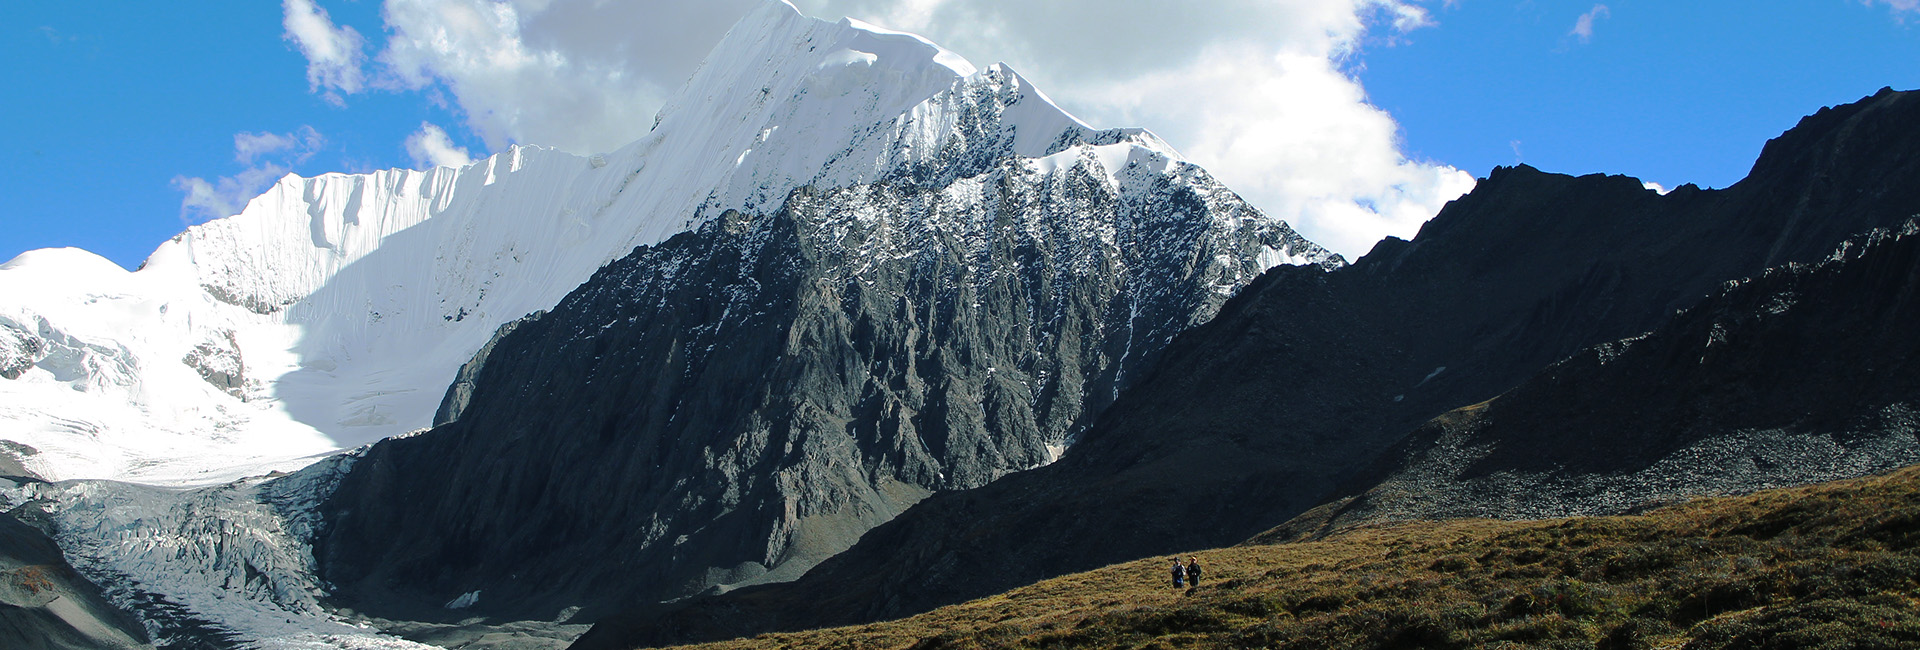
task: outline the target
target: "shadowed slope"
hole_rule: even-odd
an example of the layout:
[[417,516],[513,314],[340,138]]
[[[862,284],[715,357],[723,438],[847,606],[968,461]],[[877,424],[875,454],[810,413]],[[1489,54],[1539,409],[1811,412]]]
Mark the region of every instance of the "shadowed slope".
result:
[[1596,346],[1551,367],[1491,402],[1459,409],[1428,422],[1384,458],[1385,476],[1359,497],[1326,506],[1291,526],[1298,533],[1375,521],[1479,516],[1517,518],[1613,513],[1648,503],[1707,493],[1737,492],[1838,478],[1920,462],[1920,307],[1920,222],[1910,222],[1896,232],[1877,231],[1843,247],[1823,264],[1784,266],[1727,286],[1723,291],[1644,336]]

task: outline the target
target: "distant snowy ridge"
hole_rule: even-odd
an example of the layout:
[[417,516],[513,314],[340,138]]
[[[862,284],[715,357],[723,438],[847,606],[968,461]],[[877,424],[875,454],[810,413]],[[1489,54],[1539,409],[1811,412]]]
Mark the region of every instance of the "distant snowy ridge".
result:
[[[1143,129],[1092,130],[1003,65],[981,69],[921,38],[847,20],[835,24],[805,17],[785,2],[770,2],[737,23],[683,89],[660,111],[651,134],[614,152],[590,157],[520,145],[465,167],[284,178],[237,215],[193,227],[162,246],[134,273],[76,249],[31,251],[0,267],[0,419],[24,465],[50,479],[107,478],[165,484],[210,484],[270,469],[298,467],[306,458],[426,426],[455,372],[500,324],[551,305],[608,261],[732,210],[776,212],[796,186],[841,187],[902,177],[968,177],[1007,152],[1050,166],[1092,156],[1114,180],[1121,167],[1142,160],[1179,161],[1173,149]],[[1261,256],[1262,264],[1316,262],[1312,255],[1276,250]]]

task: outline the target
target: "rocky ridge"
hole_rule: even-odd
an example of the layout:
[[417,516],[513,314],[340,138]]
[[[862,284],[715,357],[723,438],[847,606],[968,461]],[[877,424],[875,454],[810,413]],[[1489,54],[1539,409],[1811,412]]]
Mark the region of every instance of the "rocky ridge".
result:
[[1920,210],[1920,131],[1920,96],[1885,90],[1854,104],[1821,110],[1767,145],[1749,177],[1724,191],[1684,186],[1662,196],[1627,177],[1549,175],[1527,167],[1498,169],[1428,223],[1413,241],[1387,240],[1351,266],[1329,273],[1282,267],[1269,272],[1224,306],[1217,318],[1176,338],[1159,364],[1100,416],[1072,452],[1056,463],[971,490],[934,495],[798,580],[673,604],[640,607],[602,622],[575,646],[584,649],[633,647],[892,618],[999,591],[1050,575],[1187,549],[1230,545],[1290,519],[1335,495],[1403,435],[1436,415],[1494,397],[1583,348],[1648,332],[1726,283],[1789,262],[1816,262],[1856,232],[1898,226]]
[[1920,348],[1912,335],[1920,324],[1920,221],[1892,230],[1876,230],[1840,247],[1829,259],[1813,265],[1789,264],[1727,285],[1717,294],[1649,333],[1585,349],[1489,402],[1456,409],[1423,425],[1383,458],[1387,474],[1360,495],[1323,506],[1287,526],[1294,536],[1382,521],[1476,517],[1523,519],[1619,513],[1704,494],[1733,494],[1863,475],[1920,462]]
[[459,416],[430,432],[374,445],[326,505],[328,529],[318,546],[326,576],[357,609],[424,616],[470,592],[457,613],[549,619],[567,608],[650,601],[795,577],[934,491],[968,488],[1056,460],[1080,429],[1149,367],[1176,333],[1209,319],[1229,296],[1275,263],[1302,263],[1315,274],[1344,262],[1258,211],[1140,130],[1098,131],[1070,124],[1031,156],[1020,136],[1042,100],[1009,70],[992,66],[931,100],[925,113],[956,114],[945,153],[867,184],[796,188],[771,215],[731,211],[656,246],[644,246],[606,267],[548,312],[514,326],[465,369],[442,412]]

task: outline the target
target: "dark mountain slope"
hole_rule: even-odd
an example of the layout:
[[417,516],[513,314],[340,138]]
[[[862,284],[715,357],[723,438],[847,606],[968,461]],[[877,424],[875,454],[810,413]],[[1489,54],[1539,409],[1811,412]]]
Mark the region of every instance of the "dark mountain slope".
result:
[[[1639,505],[1712,492],[1740,492],[1858,475],[1920,462],[1920,272],[1920,222],[1911,222],[1895,235],[1880,231],[1849,244],[1819,266],[1787,265],[1737,283],[1645,336],[1589,348],[1486,404],[1462,408],[1427,423],[1389,454],[1393,471],[1361,496],[1327,506],[1298,523],[1324,529],[1382,520],[1469,517],[1529,518],[1617,513]],[[1308,526],[1295,524],[1293,533],[1309,532]]]
[[648,607],[602,623],[576,645],[581,648],[618,648],[896,617],[995,592],[1048,576],[1181,549],[1228,545],[1285,521],[1333,494],[1334,487],[1415,426],[1448,410],[1489,399],[1582,348],[1649,330],[1725,283],[1785,262],[1818,260],[1852,233],[1903,223],[1920,205],[1920,95],[1884,91],[1853,105],[1820,111],[1768,145],[1748,178],[1725,191],[1682,187],[1663,197],[1626,177],[1548,175],[1527,167],[1497,169],[1470,194],[1448,206],[1410,242],[1388,240],[1353,266],[1327,273],[1277,268],[1234,298],[1215,320],[1175,340],[1157,369],[1121,397],[1062,461],[973,490],[929,498],[799,580],[666,607]]
[[[425,620],[481,614],[549,620],[571,607],[654,600],[796,576],[934,490],[972,487],[1052,460],[1061,443],[1147,368],[1175,333],[1211,317],[1233,289],[1259,276],[1261,256],[1277,250],[1338,265],[1338,258],[1255,212],[1197,168],[1141,151],[1137,163],[1108,173],[1084,142],[1061,141],[1069,161],[1044,168],[1005,151],[984,148],[984,173],[968,178],[899,179],[839,189],[797,189],[777,215],[731,214],[606,266],[549,312],[502,333],[449,390],[444,424],[425,434],[376,444],[324,506],[330,527],[316,546],[327,577],[357,609]],[[477,590],[477,599],[455,612],[442,606]],[[1108,143],[1125,132],[1087,132],[1079,136]]]

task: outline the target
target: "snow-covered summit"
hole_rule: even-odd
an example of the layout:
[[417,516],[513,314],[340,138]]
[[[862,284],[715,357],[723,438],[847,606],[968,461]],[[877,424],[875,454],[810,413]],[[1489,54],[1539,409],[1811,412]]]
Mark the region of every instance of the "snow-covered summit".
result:
[[[1007,155],[1030,158],[1039,171],[1097,163],[1112,183],[1128,165],[1186,165],[1172,148],[1142,129],[1095,130],[1071,116],[1004,64],[980,69],[923,38],[848,20],[829,22],[806,17],[786,2],[769,1],[735,25],[683,88],[660,110],[650,134],[610,153],[587,157],[535,146],[516,146],[464,167],[284,178],[233,216],[192,227],[161,246],[137,272],[124,272],[80,251],[32,251],[0,267],[0,433],[7,451],[47,478],[106,478],[163,483],[213,483],[427,426],[456,370],[504,323],[551,305],[609,261],[732,210],[772,214],[798,186],[829,188],[896,179],[932,183],[975,175]],[[1283,250],[1272,260],[1299,260]]]

